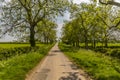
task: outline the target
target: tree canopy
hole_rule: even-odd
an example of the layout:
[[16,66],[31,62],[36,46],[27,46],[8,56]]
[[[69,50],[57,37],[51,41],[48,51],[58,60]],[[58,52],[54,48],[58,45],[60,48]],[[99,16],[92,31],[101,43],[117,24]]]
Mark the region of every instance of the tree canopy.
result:
[[71,21],[66,22],[63,28],[63,39],[62,37],[63,42],[67,43],[68,44],[72,44],[74,46],[79,46],[80,43],[85,43],[85,48],[89,49],[88,48],[90,42],[93,48],[97,47],[96,46],[96,43],[100,42],[101,43],[106,47],[108,46],[108,42],[113,39],[111,35],[112,35],[113,31],[115,31],[119,29],[120,19],[119,17],[120,13],[117,9],[112,9],[114,8],[110,5],[106,6],[107,5],[98,5],[96,2],[92,1],[92,2],[88,4],[86,3],[77,4],[73,4],[71,7],[70,14],[71,12]]
[[66,0],[11,0],[11,1],[6,3],[3,8],[3,11],[1,21],[4,22],[4,26],[8,26],[5,28],[5,32],[10,31],[15,29],[16,30],[15,28],[24,29],[25,31],[28,27],[30,34],[30,42],[31,46],[35,47],[35,27],[37,27],[37,24],[41,21],[45,19],[53,20],[54,18],[60,14],[62,15],[65,10],[66,10],[69,5],[69,2]]

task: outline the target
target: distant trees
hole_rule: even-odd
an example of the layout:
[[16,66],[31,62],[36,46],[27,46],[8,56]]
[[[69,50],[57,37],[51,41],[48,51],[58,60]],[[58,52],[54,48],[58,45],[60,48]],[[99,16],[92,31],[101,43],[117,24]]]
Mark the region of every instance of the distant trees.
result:
[[66,9],[68,7],[69,3],[67,0],[11,0],[11,1],[6,3],[4,6],[2,16],[2,20],[0,20],[4,23],[4,27],[6,26],[8,27],[4,28],[5,32],[13,30],[16,30],[16,28],[22,29],[24,30],[29,29],[30,39],[31,40],[29,40],[32,47],[36,46],[35,45],[35,29],[40,21],[43,21],[44,19],[48,19],[52,21],[52,19],[54,19],[58,14],[62,14]]
[[38,27],[36,29],[36,36],[38,40],[39,41],[45,43],[51,43],[56,41],[56,30],[57,24],[55,22],[51,21],[45,19],[45,20],[42,21],[37,24]]
[[89,4],[85,3],[82,3],[79,5],[76,4],[72,5],[71,12],[70,10],[71,14],[71,21],[70,21],[66,23],[65,24],[63,28],[63,35],[62,39],[65,43],[67,41],[68,44],[71,44],[72,41],[74,45],[74,42],[78,44],[74,46],[79,46],[81,42],[85,44],[85,48],[88,49],[89,42],[90,44],[91,42],[91,46],[94,48],[96,47],[96,43],[101,43],[106,47],[108,47],[108,43],[110,38],[111,40],[110,36],[115,29],[117,30],[119,25],[120,20],[119,16],[120,12],[115,9],[111,9],[113,8],[111,6],[107,6],[101,5],[98,6],[96,2],[94,2],[94,1]]
[[79,30],[80,32],[80,27],[78,27],[78,23],[79,24],[76,19],[75,19],[71,21],[66,23],[63,27],[63,39],[62,37],[63,42],[70,44],[72,44],[74,46],[79,46],[80,38],[79,40],[80,36],[79,38],[80,34]]

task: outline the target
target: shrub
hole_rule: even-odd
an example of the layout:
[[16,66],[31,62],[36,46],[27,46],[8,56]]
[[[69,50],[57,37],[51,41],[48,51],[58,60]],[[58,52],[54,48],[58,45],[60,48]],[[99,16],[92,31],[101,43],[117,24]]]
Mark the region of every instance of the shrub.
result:
[[38,49],[40,48],[38,47],[33,48],[31,47],[16,47],[14,48],[4,48],[2,49],[1,47],[0,52],[0,60],[4,60],[16,55],[25,54],[29,53],[30,52],[34,52]]

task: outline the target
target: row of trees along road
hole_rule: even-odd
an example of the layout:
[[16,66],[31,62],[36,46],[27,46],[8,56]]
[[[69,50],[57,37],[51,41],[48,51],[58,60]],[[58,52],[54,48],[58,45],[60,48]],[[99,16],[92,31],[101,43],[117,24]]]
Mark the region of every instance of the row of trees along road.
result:
[[[80,42],[83,43],[85,43],[85,48],[88,48],[88,43],[91,43],[93,48],[97,47],[96,46],[96,43],[101,43],[106,47],[108,47],[108,43],[111,39],[112,40],[116,39],[116,35],[113,35],[114,30],[115,31],[117,32],[119,31],[120,17],[120,12],[118,7],[115,7],[114,9],[113,5],[108,5],[111,2],[102,2],[101,0],[99,1],[103,4],[97,3],[97,1],[95,0],[90,0],[92,1],[88,4],[89,3],[73,4],[72,4],[70,12],[71,14],[71,21],[66,21],[64,25],[63,30],[62,41],[66,43],[71,44],[78,47]],[[104,4],[105,4],[107,5],[103,5]]]
[[[11,0],[8,2],[4,2],[7,0],[3,0],[4,5],[2,9],[3,10],[1,14],[1,17],[2,27],[3,25],[2,29],[4,29],[4,33],[9,32],[7,31],[11,31],[16,32],[14,31],[18,30],[22,32],[23,29],[25,33],[26,32],[29,32],[29,39],[31,40],[29,40],[32,47],[36,46],[35,44],[35,40],[36,36],[35,34],[36,32],[40,33],[41,36],[42,32],[41,34],[40,31],[37,31],[35,30],[39,28],[43,28],[40,23],[41,21],[46,22],[42,24],[47,24],[48,22],[51,26],[55,24],[53,21],[55,17],[61,14],[62,15],[67,8],[68,8],[69,4],[68,0]],[[39,29],[43,31],[43,36],[44,35],[47,36],[47,37],[44,38],[46,38],[46,42],[48,42],[48,35],[47,34],[47,33],[44,34],[45,30],[44,32],[42,29]],[[54,29],[51,33],[51,35],[49,37],[52,37],[52,33],[53,34],[55,34]],[[46,25],[44,25],[48,28],[50,28],[50,26]],[[47,22],[43,21],[46,20],[47,20]],[[49,31],[51,31],[50,29]],[[17,31],[16,33],[18,33]],[[53,40],[49,40],[51,41]],[[52,38],[49,38],[50,39]]]

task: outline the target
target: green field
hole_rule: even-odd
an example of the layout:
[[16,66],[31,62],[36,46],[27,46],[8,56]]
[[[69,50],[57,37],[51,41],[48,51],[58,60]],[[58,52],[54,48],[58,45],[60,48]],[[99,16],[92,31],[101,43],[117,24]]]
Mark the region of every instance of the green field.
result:
[[118,59],[107,56],[105,56],[105,55],[98,52],[96,52],[89,50],[81,49],[70,46],[71,45],[60,44],[59,46],[61,49],[65,54],[66,55],[77,65],[78,65],[78,67],[83,69],[84,70],[95,80],[120,80],[120,60]]
[[[49,44],[44,45],[46,44],[37,44],[40,46],[35,48],[30,48],[29,49],[28,44],[1,44],[0,46],[3,48],[5,48],[7,52],[13,55],[10,58],[4,59],[1,61],[0,62],[0,80],[25,80],[26,75],[29,71],[30,70],[37,65],[40,60],[45,56],[53,45],[54,44],[49,45],[51,44],[47,45]],[[12,50],[16,49],[16,52],[15,50],[13,54]],[[27,51],[27,49],[29,50],[31,51]],[[20,48],[15,48],[18,47]],[[8,51],[11,50],[10,52]],[[27,52],[24,52],[25,51]],[[3,56],[4,58],[4,55]]]
[[[8,48],[21,47],[29,47],[31,45],[28,43],[23,43],[25,44],[19,43],[21,44],[17,43],[0,43],[0,48]],[[36,46],[40,46],[45,44],[36,44]]]
[[[108,47],[120,47],[120,43],[108,43]],[[100,47],[105,46],[103,44],[99,42],[100,43],[96,43],[96,47]],[[85,43],[80,43],[79,45],[82,47],[86,46],[85,45]],[[90,43],[87,45],[90,47],[92,47],[92,44]]]
[[22,47],[29,46],[29,44],[12,44],[8,43],[10,44],[0,44],[0,48],[11,48],[18,47]]

